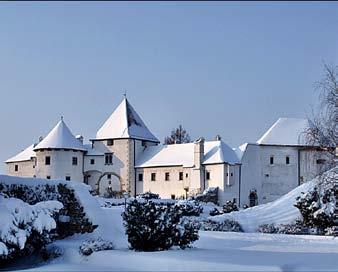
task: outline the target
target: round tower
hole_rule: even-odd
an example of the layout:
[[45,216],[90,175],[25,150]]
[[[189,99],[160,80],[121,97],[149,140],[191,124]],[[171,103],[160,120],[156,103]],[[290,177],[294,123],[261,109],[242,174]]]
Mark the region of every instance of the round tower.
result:
[[71,180],[83,182],[83,161],[85,149],[82,143],[79,139],[76,139],[63,120],[63,117],[50,132],[50,133],[33,148],[36,153],[36,177],[41,178],[67,180]]

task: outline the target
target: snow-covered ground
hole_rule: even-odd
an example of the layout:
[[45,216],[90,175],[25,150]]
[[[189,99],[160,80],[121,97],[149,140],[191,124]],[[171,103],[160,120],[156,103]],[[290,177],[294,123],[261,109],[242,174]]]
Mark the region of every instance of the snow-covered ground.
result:
[[111,226],[110,233],[115,245],[115,250],[96,252],[88,257],[81,256],[78,252],[78,248],[85,238],[93,234],[77,235],[54,243],[65,251],[63,256],[50,262],[28,271],[65,271],[69,270],[94,271],[102,270],[109,271],[209,271],[338,271],[338,239],[333,237],[280,235],[252,233],[207,232],[201,231],[199,240],[193,244],[193,248],[184,250],[175,249],[161,252],[136,252],[128,249],[128,245],[122,224],[122,219],[120,215],[123,210],[123,206],[103,209],[107,223]]
[[231,219],[239,222],[245,232],[255,232],[260,225],[264,224],[268,224],[275,223],[273,224],[291,223],[295,221],[296,219],[302,217],[299,211],[294,205],[296,202],[296,198],[301,195],[302,192],[307,192],[312,189],[315,185],[317,180],[313,179],[312,181],[307,182],[291,191],[289,193],[274,201],[269,203],[242,210],[239,211],[212,217],[209,218],[215,221],[221,222],[225,219]]

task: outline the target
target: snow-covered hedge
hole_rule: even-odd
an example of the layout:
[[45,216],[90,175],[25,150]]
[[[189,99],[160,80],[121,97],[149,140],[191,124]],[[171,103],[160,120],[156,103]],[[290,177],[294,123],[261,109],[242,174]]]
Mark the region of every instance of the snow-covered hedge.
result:
[[49,239],[48,233],[52,230],[56,228],[56,223],[53,217],[56,212],[63,208],[62,202],[52,201],[39,202],[33,205],[30,205],[19,199],[15,198],[6,198],[0,194],[0,260],[12,258],[19,256],[22,250],[25,253],[29,253],[45,245]]
[[162,205],[149,200],[134,199],[128,202],[126,209],[122,215],[126,232],[131,248],[140,251],[157,251],[166,250],[174,246],[178,246],[183,249],[190,246],[192,242],[198,239],[198,225],[191,221],[183,219],[183,213],[180,207],[181,206],[169,204]]
[[62,203],[64,207],[60,211],[60,216],[56,218],[57,224],[56,230],[59,236],[63,237],[77,233],[92,232],[99,224],[104,223],[104,216],[97,201],[90,193],[90,186],[84,184],[79,182],[65,181],[51,180],[32,178],[24,178],[0,175],[0,193],[9,197],[12,197],[20,199],[32,205],[42,201],[56,200]]
[[198,201],[194,200],[179,200],[175,205],[179,207],[181,212],[183,216],[198,216],[203,212],[203,208]]
[[105,240],[100,237],[96,238],[92,238],[88,239],[84,242],[82,244],[79,249],[79,250],[81,254],[86,256],[90,255],[94,252],[114,249],[113,243],[110,241]]
[[201,221],[201,225],[200,229],[206,231],[213,231],[232,232],[243,232],[241,225],[237,222],[233,220],[229,220],[227,219],[222,222],[216,222],[209,220],[202,222]]

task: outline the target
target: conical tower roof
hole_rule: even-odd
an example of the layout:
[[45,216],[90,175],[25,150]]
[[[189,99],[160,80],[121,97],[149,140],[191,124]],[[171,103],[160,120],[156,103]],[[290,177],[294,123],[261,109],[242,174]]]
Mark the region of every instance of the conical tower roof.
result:
[[99,130],[97,131],[96,138],[101,140],[106,139],[132,138],[135,139],[146,140],[154,142],[160,142],[150,131],[146,126],[140,117],[130,104],[125,97],[123,100]]
[[35,146],[34,151],[41,149],[49,149],[47,148],[56,149],[71,149],[76,150],[85,151],[85,148],[84,148],[82,143],[77,139],[75,137],[67,126],[63,120],[63,118],[61,118],[61,119],[57,124],[49,133],[39,144]]

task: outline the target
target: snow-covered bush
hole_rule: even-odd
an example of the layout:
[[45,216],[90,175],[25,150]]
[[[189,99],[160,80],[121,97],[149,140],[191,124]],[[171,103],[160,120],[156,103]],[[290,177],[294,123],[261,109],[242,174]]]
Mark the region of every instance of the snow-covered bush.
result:
[[49,240],[49,232],[56,228],[56,223],[53,217],[63,206],[59,201],[48,201],[36,203],[35,205],[30,205],[19,199],[13,198],[6,198],[0,195],[0,260],[15,258],[22,255],[28,254],[43,247]]
[[302,215],[304,225],[311,228],[318,228],[318,234],[324,234],[326,229],[331,227],[334,225],[335,213],[336,202],[335,193],[335,182],[337,175],[332,171],[328,171],[318,178],[318,184],[311,190],[305,193],[298,197],[294,206],[299,209],[299,210]]
[[137,195],[136,199],[137,198],[140,198],[148,200],[153,199],[160,199],[159,196],[159,194],[157,194],[150,192],[145,192],[145,193]]
[[238,211],[238,208],[235,201],[227,201],[225,205],[223,205],[223,213],[229,213],[234,211]]
[[238,222],[233,220],[225,219],[224,221],[220,222],[209,220],[202,222],[201,223],[200,229],[202,230],[209,231],[213,231],[232,232],[243,232],[242,228]]
[[114,249],[113,242],[104,240],[100,237],[96,238],[94,238],[88,239],[84,242],[82,244],[79,249],[79,250],[81,254],[86,256],[90,255],[94,252]]
[[192,192],[191,198],[196,200],[199,201],[204,202],[206,203],[211,202],[215,204],[219,203],[218,202],[218,187],[210,187],[205,190],[204,190],[202,194],[198,194],[194,196],[194,193]]
[[198,201],[194,200],[180,200],[182,201],[178,201],[175,205],[179,207],[181,212],[183,216],[198,216],[203,212],[203,208]]
[[211,216],[214,216],[223,214],[224,213],[219,210],[220,209],[215,208],[213,209],[209,212],[210,217]]
[[304,226],[301,221],[296,221],[296,222],[289,224],[264,224],[259,226],[257,231],[263,233],[283,234],[294,234],[292,235],[299,234],[310,234],[312,233],[310,229],[309,228]]
[[181,208],[177,205],[167,204],[159,204],[149,200],[134,199],[128,202],[126,209],[122,215],[126,232],[131,248],[138,251],[157,251],[166,250],[174,246],[178,246],[183,249],[190,246],[192,242],[198,239],[198,225],[188,220],[184,220]]

